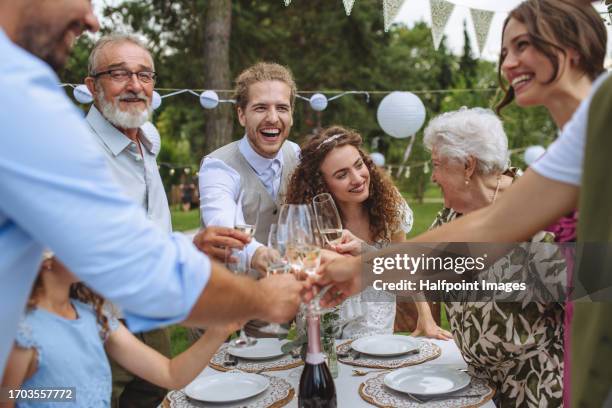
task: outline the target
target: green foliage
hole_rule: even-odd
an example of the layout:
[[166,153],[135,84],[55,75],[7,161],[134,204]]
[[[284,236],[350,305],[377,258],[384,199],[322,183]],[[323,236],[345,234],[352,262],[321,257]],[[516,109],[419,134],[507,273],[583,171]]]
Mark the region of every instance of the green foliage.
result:
[[79,84],[83,83],[84,79],[87,75],[89,53],[94,43],[90,35],[83,35],[78,38],[70,58],[66,66],[61,74],[62,79],[66,82]]
[[463,32],[464,36],[464,46],[463,53],[460,59],[460,70],[462,74],[465,84],[465,88],[472,88],[474,84],[473,85],[473,81],[477,80],[476,72],[478,67],[478,60],[473,57],[471,47],[471,43],[468,35],[467,28],[467,24],[464,19],[464,28]]

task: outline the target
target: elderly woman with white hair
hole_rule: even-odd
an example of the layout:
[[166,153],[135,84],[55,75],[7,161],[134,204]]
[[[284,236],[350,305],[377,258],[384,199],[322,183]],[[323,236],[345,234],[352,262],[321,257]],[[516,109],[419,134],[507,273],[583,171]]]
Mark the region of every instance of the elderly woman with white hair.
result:
[[[525,406],[537,400],[543,406],[562,406],[563,328],[564,304],[533,302],[528,303],[488,301],[484,302],[446,301],[445,306],[452,334],[468,365],[471,374],[488,380],[497,387],[496,402],[499,406]],[[431,152],[433,165],[432,180],[442,188],[445,208],[439,212],[431,228],[435,228],[463,215],[493,204],[521,174],[520,169],[508,167],[509,161],[508,142],[500,120],[492,111],[478,108],[463,109],[443,114],[433,119],[425,130],[424,143]],[[487,272],[503,280],[510,268],[524,261],[523,257],[513,254],[497,261]],[[533,257],[538,269],[556,267],[563,262],[562,257],[536,253],[525,255]],[[551,243],[554,237],[551,233],[541,232],[532,237],[532,242],[546,241]]]
[[500,121],[491,111],[479,108],[471,109],[464,109],[443,114],[432,120],[425,131],[424,144],[431,151],[433,168],[432,181],[441,187],[444,199],[446,213],[454,212],[463,214],[493,203],[501,192],[510,185],[517,174],[517,169],[507,169],[509,156],[507,139]]

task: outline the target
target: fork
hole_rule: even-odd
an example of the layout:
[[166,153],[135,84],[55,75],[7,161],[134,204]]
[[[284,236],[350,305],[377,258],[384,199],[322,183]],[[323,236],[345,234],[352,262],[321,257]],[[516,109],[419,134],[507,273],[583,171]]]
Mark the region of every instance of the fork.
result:
[[352,360],[356,360],[360,358],[361,354],[355,350],[353,349],[349,349],[348,351],[344,352],[337,352],[337,356],[340,358],[351,358]]
[[409,397],[415,401],[422,404],[434,400],[454,399],[457,398],[471,398],[482,397],[482,394],[464,394],[446,395],[442,395],[429,397],[425,397],[421,396],[420,398],[414,395],[409,393],[404,393]]
[[371,373],[375,373],[379,372],[390,371],[390,369],[378,369],[367,371],[355,369],[352,370],[352,375],[355,376],[365,376]]

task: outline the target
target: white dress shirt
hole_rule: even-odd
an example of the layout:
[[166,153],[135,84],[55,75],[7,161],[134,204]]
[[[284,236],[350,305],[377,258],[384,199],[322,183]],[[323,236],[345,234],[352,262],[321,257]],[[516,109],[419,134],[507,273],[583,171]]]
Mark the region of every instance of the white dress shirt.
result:
[[[199,173],[200,211],[205,225],[223,226],[233,228],[235,223],[235,214],[237,210],[237,202],[241,188],[248,188],[241,185],[240,175],[232,168],[219,159],[208,157],[203,162]],[[263,157],[254,151],[245,135],[240,141],[238,148],[260,179],[273,198],[277,196],[280,186],[283,161],[281,149],[275,157],[271,159]],[[246,254],[250,260],[255,251],[263,244],[253,240],[246,248]],[[287,140],[285,143],[289,143],[298,156],[300,150],[297,144]],[[274,175],[270,176],[272,170]]]

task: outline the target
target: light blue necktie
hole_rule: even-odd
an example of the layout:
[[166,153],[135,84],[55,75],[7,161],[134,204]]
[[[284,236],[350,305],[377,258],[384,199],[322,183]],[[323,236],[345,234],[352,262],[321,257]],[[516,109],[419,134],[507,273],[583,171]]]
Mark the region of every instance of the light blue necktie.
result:
[[270,164],[268,168],[262,172],[261,176],[261,180],[264,186],[272,198],[276,199],[276,194],[275,181],[279,173],[280,175],[280,169],[281,165],[279,159],[274,159]]

